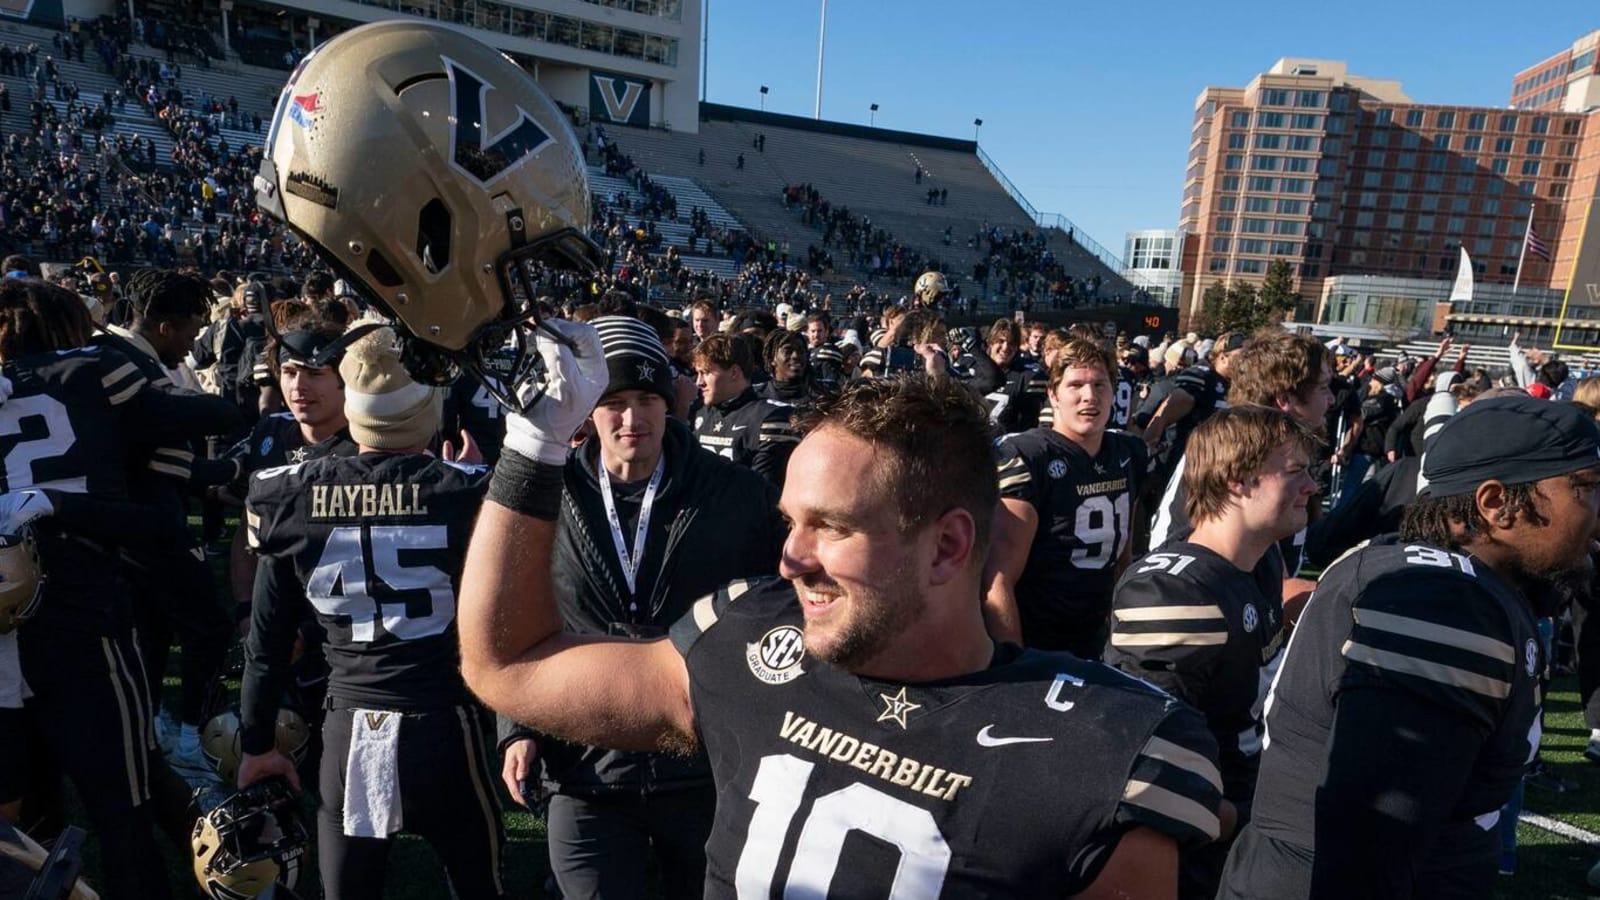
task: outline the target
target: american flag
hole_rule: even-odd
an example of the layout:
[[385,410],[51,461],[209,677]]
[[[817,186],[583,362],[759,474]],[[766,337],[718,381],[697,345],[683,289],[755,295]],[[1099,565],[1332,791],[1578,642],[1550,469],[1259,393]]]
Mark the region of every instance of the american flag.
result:
[[1526,249],[1530,253],[1548,261],[1552,259],[1549,246],[1545,240],[1540,237],[1530,224],[1527,230],[1526,239]]

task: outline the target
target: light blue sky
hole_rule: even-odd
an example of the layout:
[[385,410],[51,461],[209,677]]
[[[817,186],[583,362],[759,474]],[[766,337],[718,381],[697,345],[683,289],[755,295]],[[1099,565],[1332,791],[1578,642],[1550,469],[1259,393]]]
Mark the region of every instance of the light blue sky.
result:
[[[935,0],[829,0],[822,118],[867,124],[871,102],[879,103],[878,126],[970,138],[973,118],[984,119],[979,142],[1038,209],[1064,214],[1119,256],[1127,229],[1175,227],[1194,100],[1207,84],[1241,86],[1282,56],[1345,59],[1354,74],[1399,80],[1417,102],[1501,106],[1507,103],[1513,75],[1600,26],[1600,1],[1487,2],[1483,0],[1345,0],[1337,3],[1187,2],[1082,2],[1078,0],[992,0],[962,3]],[[767,110],[807,116],[813,113],[820,0],[709,0],[709,101],[756,108],[759,84],[768,84]]]

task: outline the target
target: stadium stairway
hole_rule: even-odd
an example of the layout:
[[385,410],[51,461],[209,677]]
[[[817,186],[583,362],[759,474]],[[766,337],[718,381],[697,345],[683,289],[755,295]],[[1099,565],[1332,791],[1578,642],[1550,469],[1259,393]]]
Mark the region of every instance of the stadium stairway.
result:
[[[746,230],[742,223],[689,179],[652,175],[650,179],[676,198],[680,222],[663,219],[654,222],[655,230],[661,235],[664,244],[679,247],[682,264],[690,270],[711,272],[725,279],[738,276],[738,270],[730,257],[686,253],[691,229],[687,222],[691,210],[699,205],[713,225],[742,232]],[[616,197],[620,194],[628,199],[630,207],[637,206],[645,199],[627,179],[605,175],[602,169],[590,165],[588,173],[590,191],[598,198],[601,207],[608,211],[614,210]],[[623,216],[630,225],[639,226],[644,223],[637,214],[629,213]]]
[[[807,246],[820,243],[821,231],[801,223],[798,210],[783,207],[780,191],[787,184],[811,183],[830,202],[843,205],[929,258],[941,260],[957,275],[966,279],[983,252],[966,244],[985,224],[1019,232],[1038,228],[974,153],[739,122],[704,121],[698,135],[606,125],[608,135],[647,172],[693,177],[756,233],[791,247],[791,259],[804,259]],[[1056,229],[1046,230],[1047,243],[1068,273],[1080,278],[1102,277],[1102,294],[1131,293],[1131,288],[1114,269]],[[928,205],[925,197],[933,187],[950,191],[946,205]],[[765,152],[755,150],[756,135],[766,135]],[[919,164],[925,172],[920,185],[913,176]],[[946,227],[951,231],[951,245],[943,244]],[[835,252],[837,265],[845,269],[848,263]],[[844,273],[846,282],[857,280],[854,274]],[[736,167],[742,153],[746,167]],[[701,150],[707,161],[698,163]]]

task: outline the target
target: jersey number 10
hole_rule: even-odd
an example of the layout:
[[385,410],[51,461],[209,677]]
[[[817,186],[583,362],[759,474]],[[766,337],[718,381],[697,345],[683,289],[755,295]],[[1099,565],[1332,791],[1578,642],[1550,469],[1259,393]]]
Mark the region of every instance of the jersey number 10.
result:
[[[951,851],[930,812],[859,782],[817,798],[802,826],[783,896],[826,897],[836,874],[847,835],[852,831],[862,832],[896,847],[901,856],[888,896],[889,900],[936,897],[940,894],[951,858]],[[741,900],[769,900],[781,851],[803,798],[815,764],[788,754],[763,757],[749,795],[756,804],[735,876],[737,895]]]

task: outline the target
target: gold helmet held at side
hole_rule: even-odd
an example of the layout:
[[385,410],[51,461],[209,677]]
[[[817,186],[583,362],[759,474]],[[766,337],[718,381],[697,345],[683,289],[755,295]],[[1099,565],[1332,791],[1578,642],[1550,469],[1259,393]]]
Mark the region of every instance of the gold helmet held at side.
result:
[[[590,198],[581,148],[562,112],[528,74],[503,54],[447,26],[413,21],[383,21],[350,29],[316,49],[290,74],[273,116],[256,188],[258,205],[306,239],[348,284],[356,288],[408,331],[408,370],[423,383],[446,384],[458,364],[481,377],[483,357],[499,349],[507,336],[537,323],[533,270],[540,263],[591,271],[601,255],[588,237]],[[534,376],[532,357],[518,371],[519,383]],[[513,403],[516,383],[496,396]]]
[[297,808],[298,800],[282,776],[265,779],[237,792],[227,793],[221,800],[202,804],[209,805],[194,825],[191,837],[194,875],[204,894],[214,900],[235,900],[258,897],[278,883],[290,889],[297,887],[310,837]]
[[41,571],[36,542],[31,528],[25,527],[18,532],[0,536],[0,634],[10,633],[34,615],[42,597],[45,578]]
[[[216,715],[201,730],[200,741],[202,753],[216,769],[224,784],[229,786],[236,785],[243,753],[241,744],[242,724],[237,712],[229,710]],[[303,716],[293,709],[279,708],[274,729],[274,747],[282,754],[298,764],[302,760],[310,738],[310,729]]]

